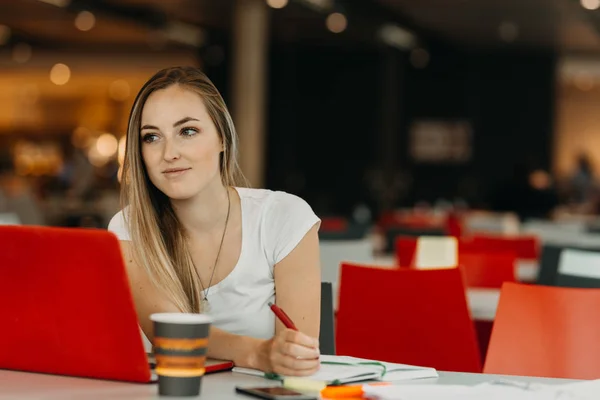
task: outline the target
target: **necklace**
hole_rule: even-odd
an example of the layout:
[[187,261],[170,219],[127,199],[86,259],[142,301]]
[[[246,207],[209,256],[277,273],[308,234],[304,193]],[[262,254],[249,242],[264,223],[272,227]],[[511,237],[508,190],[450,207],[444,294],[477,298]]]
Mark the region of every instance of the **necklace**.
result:
[[208,300],[208,296],[213,278],[218,265],[218,263],[225,236],[227,230],[228,222],[230,214],[230,195],[229,188],[227,188],[228,207],[227,212],[225,224],[219,247],[209,282],[207,287],[205,288],[203,284],[197,269],[190,254],[190,259],[194,268],[203,292],[203,297],[201,301],[201,312],[206,313],[210,313],[210,305]]

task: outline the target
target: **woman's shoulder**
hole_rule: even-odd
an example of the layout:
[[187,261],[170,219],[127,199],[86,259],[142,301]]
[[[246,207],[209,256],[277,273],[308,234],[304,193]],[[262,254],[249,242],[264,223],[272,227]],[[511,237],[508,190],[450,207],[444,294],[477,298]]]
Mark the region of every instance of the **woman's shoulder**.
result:
[[125,215],[127,211],[127,208],[119,211],[111,218],[107,230],[113,233],[121,240],[131,240],[130,237],[129,232],[125,218]]
[[282,191],[277,191],[266,189],[244,188],[237,188],[240,198],[249,202],[260,208],[264,211],[270,213],[274,211],[293,211],[299,208],[310,208],[307,202],[299,196]]

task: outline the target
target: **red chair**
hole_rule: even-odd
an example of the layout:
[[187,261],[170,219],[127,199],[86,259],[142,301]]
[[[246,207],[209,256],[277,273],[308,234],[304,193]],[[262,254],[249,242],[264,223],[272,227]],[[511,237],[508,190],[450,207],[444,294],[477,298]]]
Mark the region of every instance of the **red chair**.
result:
[[341,269],[336,335],[337,354],[386,361],[433,367],[439,370],[470,372],[481,372],[481,361],[474,328],[467,306],[463,281],[459,268],[432,270],[417,270],[405,268],[393,270],[368,267],[343,263]]
[[345,218],[341,217],[322,217],[321,220],[320,230],[327,232],[339,232],[344,231],[348,229],[348,222]]
[[600,320],[596,315],[596,310],[600,309],[600,289],[565,288],[507,283],[503,287],[485,364],[484,372],[494,374],[518,375],[576,379],[600,379]]
[[459,265],[463,272],[466,287],[497,288],[501,288],[504,282],[516,282],[515,269],[517,259],[515,253],[496,251],[498,252],[475,253],[467,252],[459,253]]
[[539,259],[540,253],[540,247],[539,238],[532,236],[519,236],[513,237],[485,235],[478,234],[473,236],[472,241],[472,246],[483,251],[511,251],[515,252],[518,259]]
[[401,236],[395,239],[395,245],[396,265],[401,266],[409,266],[413,264],[414,258],[416,253],[417,243],[417,237]]

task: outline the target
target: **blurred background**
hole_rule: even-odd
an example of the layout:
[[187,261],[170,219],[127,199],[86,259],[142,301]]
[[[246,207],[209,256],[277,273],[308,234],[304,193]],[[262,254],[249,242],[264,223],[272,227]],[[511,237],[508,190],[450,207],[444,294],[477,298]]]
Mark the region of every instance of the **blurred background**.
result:
[[600,0],[48,0],[0,0],[0,221],[62,226],[104,227],[119,208],[118,188],[128,114],[137,91],[156,70],[173,65],[195,65],[203,69],[219,88],[231,110],[239,132],[242,168],[253,186],[284,190],[304,197],[326,222],[357,221],[365,225],[388,216],[445,213],[470,210],[513,215],[520,222],[531,219],[594,218],[600,211],[599,171],[600,147]]

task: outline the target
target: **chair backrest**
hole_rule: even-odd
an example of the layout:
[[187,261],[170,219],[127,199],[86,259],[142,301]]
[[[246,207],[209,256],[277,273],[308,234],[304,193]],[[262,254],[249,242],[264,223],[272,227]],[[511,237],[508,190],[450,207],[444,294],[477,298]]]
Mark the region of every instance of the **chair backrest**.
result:
[[[559,284],[558,279],[559,272],[558,272],[561,255],[564,250],[579,250],[596,253],[600,254],[600,248],[574,246],[570,246],[551,244],[543,244],[540,260],[540,267],[537,282],[537,284],[551,286],[572,286],[565,282],[565,276],[561,277],[562,284]],[[570,280],[567,276],[566,281]],[[562,275],[569,275],[568,273]]]
[[481,212],[472,212],[467,214],[463,218],[463,223],[465,234],[484,233],[509,234],[514,234],[519,231],[520,223],[518,217],[513,213],[503,213]]
[[416,238],[422,236],[446,236],[447,234],[444,228],[420,228],[402,227],[394,226],[385,229],[385,252],[392,253],[394,249],[396,239],[401,236],[415,237]]
[[8,212],[4,213],[0,213],[0,225],[21,225],[21,222],[19,216],[15,213],[11,213]]
[[600,319],[593,317],[594,310],[600,309],[600,290],[591,289],[565,288],[509,283],[503,285],[486,359],[484,373],[578,379],[600,379]]
[[417,245],[414,263],[416,268],[423,269],[456,267],[458,264],[458,249],[457,238],[448,236],[442,237],[436,237],[422,236],[417,239]]
[[471,372],[481,372],[480,355],[474,328],[467,305],[464,286],[459,268],[433,270],[399,269],[393,270],[368,267],[344,263],[342,267],[336,329],[336,354],[394,362],[434,367],[439,370]]
[[540,250],[539,239],[535,236],[510,236],[474,235],[473,240],[474,245],[479,246],[485,251],[512,251],[516,253],[517,258],[522,259],[538,259],[540,255]]
[[556,285],[563,287],[598,288],[600,288],[600,252],[588,251],[572,249],[564,249],[561,253],[558,265],[558,272],[556,278]]
[[400,236],[395,239],[395,255],[396,265],[406,267],[412,265],[415,257],[417,245],[417,237],[409,236]]
[[467,252],[459,254],[459,263],[462,270],[466,287],[497,288],[501,288],[504,282],[515,282],[516,255],[511,252],[488,252],[474,253]]
[[335,335],[334,330],[335,324],[332,285],[328,282],[321,282],[321,316],[319,340],[320,344],[320,353],[324,355],[335,355]]
[[451,236],[423,236],[417,237],[401,236],[395,239],[395,253],[396,265],[404,267],[413,266],[420,269],[427,268],[452,267],[458,265],[458,242],[456,238]]

